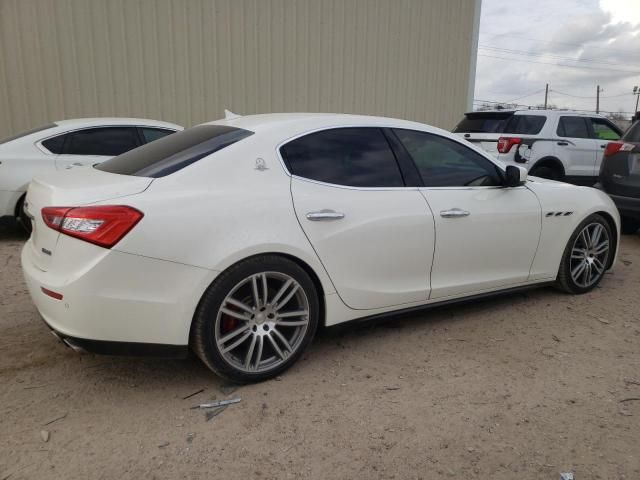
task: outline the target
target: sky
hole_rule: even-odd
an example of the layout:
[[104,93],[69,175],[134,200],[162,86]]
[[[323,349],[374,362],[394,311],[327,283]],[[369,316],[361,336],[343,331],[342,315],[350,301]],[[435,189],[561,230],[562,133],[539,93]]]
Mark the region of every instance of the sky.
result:
[[636,98],[632,93],[633,87],[640,84],[640,0],[482,0],[482,6],[474,107],[478,107],[482,101],[507,102],[536,106],[544,103],[545,84],[550,83],[549,103],[561,108],[595,110],[597,85],[601,87],[600,110],[612,112],[633,112]]

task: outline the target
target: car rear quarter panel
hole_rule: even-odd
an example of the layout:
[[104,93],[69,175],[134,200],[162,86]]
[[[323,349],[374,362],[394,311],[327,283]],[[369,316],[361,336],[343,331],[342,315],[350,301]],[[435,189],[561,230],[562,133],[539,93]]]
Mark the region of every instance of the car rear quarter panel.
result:
[[142,211],[145,217],[115,248],[121,251],[204,268],[219,272],[248,257],[268,253],[279,253],[295,257],[309,266],[318,276],[325,294],[335,293],[335,289],[298,223],[291,199],[290,180],[276,154],[275,143],[265,142],[263,137],[259,142],[256,136],[248,138],[169,176],[156,179],[144,193],[128,197],[126,203]]
[[[580,223],[591,214],[599,212],[604,212],[612,218],[616,227],[616,242],[619,242],[620,219],[618,212],[610,198],[602,192],[596,189],[588,187],[579,187],[560,182],[546,181],[534,181],[527,184],[539,199],[542,213],[542,227],[538,249],[531,268],[529,280],[556,279],[561,259],[567,244],[572,234]],[[616,243],[616,255],[618,250]]]

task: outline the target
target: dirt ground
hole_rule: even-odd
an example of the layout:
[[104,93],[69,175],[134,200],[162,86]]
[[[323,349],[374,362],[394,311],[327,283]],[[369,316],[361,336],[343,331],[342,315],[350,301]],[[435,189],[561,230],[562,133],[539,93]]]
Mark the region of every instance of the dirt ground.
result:
[[[560,472],[573,471],[576,479],[640,479],[640,235],[624,237],[618,264],[595,291],[583,296],[568,296],[547,288],[462,306],[444,308],[375,325],[360,325],[323,332],[300,362],[279,379],[234,390],[192,359],[183,361],[147,360],[79,355],[57,342],[40,320],[28,296],[20,271],[19,256],[25,237],[15,225],[0,225],[0,480],[32,478],[97,479],[255,478],[426,479],[558,479]],[[191,406],[204,401],[237,397],[243,399],[210,420]],[[204,392],[182,399],[203,388]]]

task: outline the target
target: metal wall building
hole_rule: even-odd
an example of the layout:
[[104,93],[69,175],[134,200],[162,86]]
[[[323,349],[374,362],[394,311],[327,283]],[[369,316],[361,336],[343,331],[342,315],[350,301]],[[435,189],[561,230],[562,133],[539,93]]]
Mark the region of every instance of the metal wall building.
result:
[[0,0],[0,137],[56,120],[90,116],[129,116],[155,118],[188,126],[222,117],[224,107],[240,114],[297,111],[340,112],[382,115],[418,120],[450,129],[471,106],[481,0]]

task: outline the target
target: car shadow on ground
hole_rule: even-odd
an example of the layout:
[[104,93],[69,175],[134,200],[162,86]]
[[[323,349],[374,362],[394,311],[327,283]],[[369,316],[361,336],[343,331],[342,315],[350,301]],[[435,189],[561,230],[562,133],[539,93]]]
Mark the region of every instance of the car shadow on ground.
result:
[[29,236],[22,226],[14,219],[9,217],[0,217],[0,242],[5,241],[12,241],[21,240],[26,241]]

